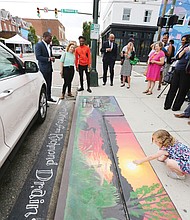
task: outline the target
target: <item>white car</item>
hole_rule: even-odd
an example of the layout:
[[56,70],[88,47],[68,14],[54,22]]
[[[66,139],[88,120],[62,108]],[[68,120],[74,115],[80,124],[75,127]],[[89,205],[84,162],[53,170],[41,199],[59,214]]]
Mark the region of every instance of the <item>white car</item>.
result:
[[21,59],[2,43],[0,43],[0,167],[1,167],[26,130],[36,119],[40,124],[45,120],[47,111],[47,105],[46,84],[42,74],[39,72],[38,67],[36,63],[32,61],[27,61],[23,62]]
[[52,46],[52,55],[56,58],[60,58],[64,50],[64,48],[60,46]]

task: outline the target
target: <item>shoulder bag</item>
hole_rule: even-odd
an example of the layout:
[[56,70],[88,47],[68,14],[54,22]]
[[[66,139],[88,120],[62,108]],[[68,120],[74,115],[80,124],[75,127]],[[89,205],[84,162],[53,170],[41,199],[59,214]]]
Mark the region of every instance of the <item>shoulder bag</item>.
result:
[[136,65],[139,61],[139,59],[135,56],[133,60],[130,59],[130,64],[132,65]]

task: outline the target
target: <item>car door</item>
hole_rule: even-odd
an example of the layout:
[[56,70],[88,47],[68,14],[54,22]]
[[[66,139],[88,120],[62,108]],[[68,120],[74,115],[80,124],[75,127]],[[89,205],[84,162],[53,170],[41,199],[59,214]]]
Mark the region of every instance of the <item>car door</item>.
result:
[[9,51],[4,47],[0,45],[0,116],[2,121],[4,132],[4,139],[7,146],[13,148],[20,138],[26,128],[34,116],[37,110],[36,98],[37,96],[36,86],[35,86],[37,78],[36,74],[30,74],[24,73],[21,61],[17,58]]
[[1,118],[0,116],[0,168],[9,154],[10,150],[11,149],[7,146],[6,146],[4,138],[4,131]]

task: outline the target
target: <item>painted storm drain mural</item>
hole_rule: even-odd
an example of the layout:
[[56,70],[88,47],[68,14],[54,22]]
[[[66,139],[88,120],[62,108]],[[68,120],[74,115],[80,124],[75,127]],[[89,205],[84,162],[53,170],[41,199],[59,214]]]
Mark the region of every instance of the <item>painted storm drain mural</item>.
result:
[[71,165],[69,175],[69,179],[66,204],[64,212],[64,220],[74,220],[78,219],[83,220],[122,220],[129,219],[134,220],[165,219],[181,219],[174,206],[152,168],[148,163],[142,166],[134,167],[131,162],[136,155],[144,156],[144,154],[133,133],[123,115],[114,97],[103,96],[93,97],[88,97],[84,96],[77,99],[78,104],[76,120],[76,125],[73,144],[73,150],[71,158]]

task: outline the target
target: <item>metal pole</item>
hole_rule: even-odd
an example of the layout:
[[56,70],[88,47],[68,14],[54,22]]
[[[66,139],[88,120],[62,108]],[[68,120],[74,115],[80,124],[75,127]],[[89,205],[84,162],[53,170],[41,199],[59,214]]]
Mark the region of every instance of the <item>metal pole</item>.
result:
[[[161,16],[164,17],[164,16],[166,12],[166,8],[168,1],[169,0],[164,0],[164,3]],[[162,29],[162,27],[160,27],[159,26],[158,31],[157,41],[160,41]]]
[[[170,7],[169,15],[173,15],[174,10],[176,2],[176,0],[172,0],[171,9]],[[167,26],[166,31],[169,32],[169,27],[168,28]]]
[[[96,69],[96,65],[97,51],[97,41],[96,39],[92,39],[92,46],[91,50],[92,58],[92,62],[90,74],[90,85],[93,87],[97,87],[98,85],[98,73]],[[94,24],[98,24],[98,13],[99,1],[101,0],[93,0],[93,22]]]

